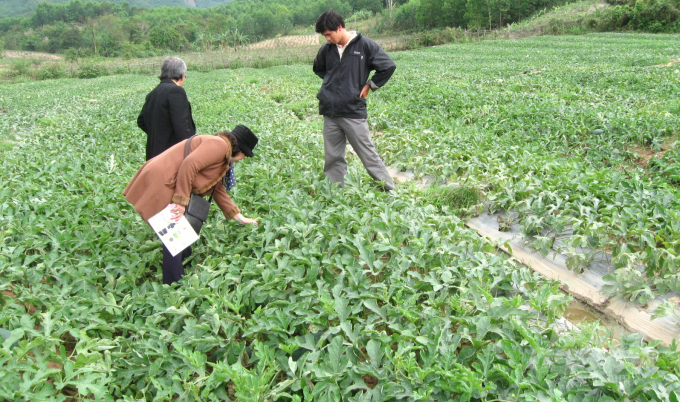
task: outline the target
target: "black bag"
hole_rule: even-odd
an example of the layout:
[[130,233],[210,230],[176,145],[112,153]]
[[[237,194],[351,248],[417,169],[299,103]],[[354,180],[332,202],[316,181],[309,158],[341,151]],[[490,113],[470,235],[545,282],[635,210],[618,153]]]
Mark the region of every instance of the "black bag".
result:
[[190,201],[185,211],[185,216],[187,220],[193,228],[196,233],[200,234],[201,229],[207,218],[212,199],[212,194],[209,201],[197,194],[192,193],[190,197]]
[[[209,200],[206,200],[198,194],[192,193],[190,196],[190,201],[186,208],[184,215],[196,233],[199,235],[203,225],[206,222],[213,196],[212,193]],[[193,136],[186,141],[184,152],[184,159],[189,154],[191,139],[192,141]]]

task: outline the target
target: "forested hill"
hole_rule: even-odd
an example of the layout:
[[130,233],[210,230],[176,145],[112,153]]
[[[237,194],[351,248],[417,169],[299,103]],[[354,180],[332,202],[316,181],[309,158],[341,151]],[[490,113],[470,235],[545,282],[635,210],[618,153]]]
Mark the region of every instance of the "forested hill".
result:
[[[26,16],[0,18],[0,49],[61,53],[78,58],[87,56],[124,57],[148,57],[168,52],[225,50],[278,35],[286,35],[297,27],[305,27],[309,32],[319,14],[329,9],[333,9],[348,17],[353,17],[352,10],[361,10],[363,17],[370,17],[383,11],[383,0],[234,0],[226,4],[206,9],[195,7],[140,8],[128,2],[92,1],[72,0],[60,3],[40,2],[34,11]],[[190,0],[198,3],[216,0]],[[396,8],[400,0],[394,0]]]
[[[206,52],[234,48],[279,35],[287,35],[301,28],[311,33],[317,16],[328,9],[335,9],[351,22],[370,18],[372,35],[419,32],[450,27],[479,31],[503,28],[564,4],[572,0],[507,0],[503,2],[487,0],[356,0],[147,0],[111,1],[52,0],[38,3],[34,11],[25,16],[0,18],[0,49],[61,53],[73,59],[91,56],[138,58],[165,54],[169,52],[201,51]],[[575,22],[571,33],[621,30],[657,32],[680,32],[680,0],[605,0],[612,6]],[[171,2],[185,3],[183,7],[147,7]],[[1,8],[22,0],[3,0]],[[206,9],[210,2],[223,4]],[[186,6],[186,1],[194,2],[196,6]],[[0,9],[5,17],[10,13]],[[26,4],[37,1],[27,0]]]
[[[208,8],[227,4],[235,0],[107,0],[116,3],[121,3],[126,2],[133,6],[140,8],[153,8],[167,6],[173,7],[176,6],[185,7]],[[71,0],[2,0],[0,3],[0,16],[4,17],[23,16],[28,15],[36,10],[38,4],[42,2],[53,3],[67,3]]]

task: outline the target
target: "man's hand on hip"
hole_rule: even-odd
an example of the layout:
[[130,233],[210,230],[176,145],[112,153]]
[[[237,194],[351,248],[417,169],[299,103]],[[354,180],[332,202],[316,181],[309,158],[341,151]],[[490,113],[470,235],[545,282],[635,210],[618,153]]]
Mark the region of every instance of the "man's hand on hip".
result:
[[365,85],[362,90],[359,96],[361,97],[359,98],[366,98],[369,92],[370,88],[370,86],[369,85]]

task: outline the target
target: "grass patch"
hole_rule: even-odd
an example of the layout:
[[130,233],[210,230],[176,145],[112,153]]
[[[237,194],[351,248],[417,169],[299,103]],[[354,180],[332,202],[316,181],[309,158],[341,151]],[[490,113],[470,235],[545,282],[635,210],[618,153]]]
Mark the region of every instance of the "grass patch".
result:
[[631,67],[643,67],[654,66],[669,63],[669,59],[668,58],[660,57],[653,57],[649,58],[645,58],[637,60],[632,61],[630,64]]
[[8,150],[13,147],[13,143],[12,143],[8,141],[0,141],[0,152],[2,152]]
[[508,30],[510,36],[517,37],[521,37],[546,34],[556,35],[563,34],[575,35],[582,34],[595,30],[596,21],[594,22],[596,12],[612,7],[608,4],[600,0],[585,0],[572,3],[569,3],[551,10],[547,9],[522,22],[512,24]]
[[457,187],[447,186],[436,186],[430,187],[423,191],[423,200],[425,203],[433,206],[441,212],[456,212],[456,214],[465,215],[470,208],[480,203],[482,197],[480,192],[477,188],[467,185]]
[[302,101],[289,103],[286,106],[295,116],[302,120],[309,116],[315,115],[317,111],[317,103],[309,100]]

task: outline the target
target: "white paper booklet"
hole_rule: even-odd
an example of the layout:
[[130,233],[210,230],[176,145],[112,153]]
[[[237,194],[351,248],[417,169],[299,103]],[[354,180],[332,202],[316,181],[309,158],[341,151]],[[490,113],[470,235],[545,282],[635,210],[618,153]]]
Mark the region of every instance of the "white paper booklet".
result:
[[172,203],[160,212],[149,219],[148,222],[171,254],[174,257],[193,243],[197,241],[199,237],[183,215],[176,223],[171,221],[172,214],[171,209],[175,206]]

